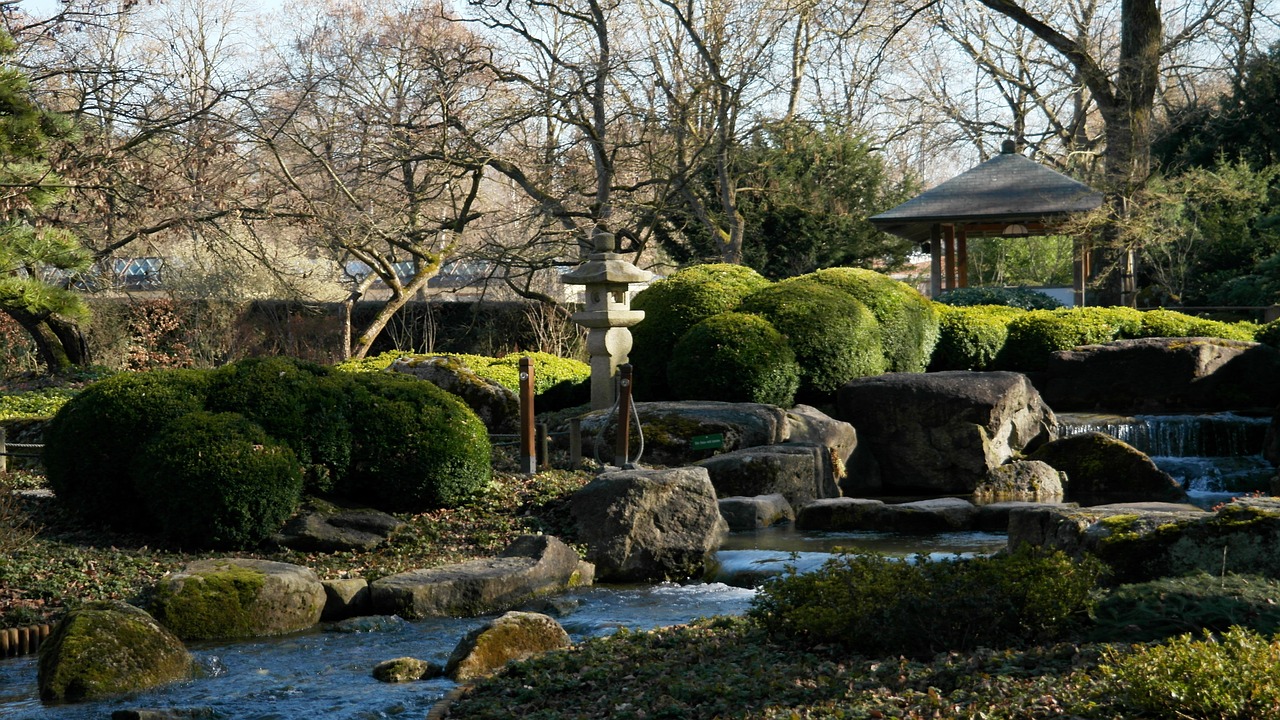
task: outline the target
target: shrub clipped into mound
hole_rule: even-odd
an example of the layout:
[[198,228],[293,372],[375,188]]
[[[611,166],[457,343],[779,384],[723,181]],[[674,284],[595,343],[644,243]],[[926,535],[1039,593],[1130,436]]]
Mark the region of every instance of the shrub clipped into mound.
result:
[[298,461],[287,445],[270,437],[265,430],[240,414],[197,411],[173,420],[143,446],[136,462],[136,482],[147,506],[167,536],[185,546],[242,548],[255,546],[275,532],[296,510],[301,499],[302,479]]
[[534,364],[535,392],[540,397],[550,393],[551,397],[546,398],[549,405],[572,401],[559,398],[572,398],[585,393],[585,403],[589,398],[590,365],[582,361],[541,352],[515,352],[498,358],[477,355],[446,353],[415,354],[396,351],[390,351],[374,357],[340,363],[336,368],[348,372],[376,372],[384,370],[399,358],[438,356],[457,358],[481,377],[498,382],[514,392],[519,393],[519,363],[522,358],[529,357]]
[[1254,341],[1259,328],[1251,322],[1230,323],[1188,315],[1175,311],[1164,309],[1153,309],[1142,313],[1141,326],[1134,337],[1212,337],[1248,341]]
[[[1054,310],[1032,310],[1011,319],[1008,326],[1008,334],[1003,350],[997,360],[997,367],[1021,371],[1041,370],[1045,367],[1052,352],[1070,349],[1080,345],[1104,343],[1119,338],[1122,326],[1140,327],[1140,315],[1137,310],[1112,308],[1079,308]],[[1112,310],[1130,310],[1137,318],[1129,318],[1128,313],[1117,313]]]
[[204,407],[210,374],[202,370],[158,370],[149,372],[119,374],[90,385],[60,408],[46,428],[43,458],[48,480],[60,502],[84,516],[123,529],[145,529],[151,525],[144,503],[135,488],[131,471],[142,444],[171,421]]
[[304,468],[307,492],[323,494],[333,491],[336,479],[345,475],[350,462],[351,428],[349,377],[326,366],[286,357],[262,357],[242,360],[215,370],[210,379],[207,408],[215,412],[238,412],[258,424],[273,438],[287,444]]
[[1212,575],[1203,572],[1189,576],[1164,578],[1146,582],[1119,586],[1108,593],[1096,606],[1092,636],[1104,642],[1148,642],[1201,631],[1223,632],[1235,625],[1268,635],[1280,633],[1280,581],[1266,577],[1234,574]]
[[805,276],[848,293],[868,307],[875,316],[882,329],[882,342],[888,370],[896,372],[924,372],[939,337],[939,316],[934,304],[910,286],[875,271],[858,268],[828,268]]
[[728,264],[710,264],[689,267],[654,283],[637,294],[632,302],[632,309],[645,311],[645,318],[631,329],[634,344],[629,359],[634,367],[636,396],[647,400],[664,399],[671,395],[666,383],[668,358],[672,347],[693,325],[715,315],[737,309],[742,299],[753,292],[769,286],[770,282],[750,267]]
[[799,385],[800,368],[786,338],[761,316],[730,312],[711,317],[693,326],[675,345],[668,368],[668,384],[678,399],[768,403],[787,408],[794,406],[794,397]]
[[355,373],[350,389],[353,423],[350,473],[337,486],[337,494],[390,510],[415,511],[459,505],[488,484],[491,474],[491,449],[486,428],[474,412],[454,396],[430,384],[401,374]]
[[960,288],[941,293],[935,300],[940,303],[953,306],[1000,305],[1026,310],[1034,310],[1038,309],[1049,310],[1061,308],[1062,304],[1051,296],[1033,289],[1022,287],[1005,288],[997,287],[974,287],[970,288]]
[[940,334],[929,364],[930,371],[957,370],[987,370],[992,368],[997,357],[1005,345],[1010,321],[1025,311],[1013,307],[993,305],[983,305],[954,307],[940,306]]
[[749,614],[773,635],[796,639],[808,646],[832,644],[869,655],[904,655],[927,658],[938,652],[1016,646],[1059,638],[1086,619],[1104,566],[1092,557],[1078,563],[1059,551],[1048,552],[1025,545],[1016,552],[998,556],[932,562],[920,557],[914,564],[872,553],[841,554],[811,573],[785,575],[763,585]]
[[853,378],[882,374],[886,365],[881,340],[881,330],[871,311],[862,303],[844,292],[812,280],[790,279],[762,289],[744,299],[740,307],[743,312],[761,315],[787,338],[801,369],[801,395],[830,394]]

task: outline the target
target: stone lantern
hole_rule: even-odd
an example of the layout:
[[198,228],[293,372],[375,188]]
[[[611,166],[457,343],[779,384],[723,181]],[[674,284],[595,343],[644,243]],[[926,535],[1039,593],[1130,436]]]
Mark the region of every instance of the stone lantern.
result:
[[583,264],[561,277],[564,283],[585,286],[585,309],[572,315],[572,320],[588,329],[587,343],[590,356],[591,378],[591,405],[593,410],[610,408],[616,400],[614,381],[618,366],[627,362],[632,343],[629,328],[644,319],[644,312],[629,309],[628,285],[651,281],[655,275],[639,268],[614,251],[614,234],[597,231],[593,238],[594,251]]

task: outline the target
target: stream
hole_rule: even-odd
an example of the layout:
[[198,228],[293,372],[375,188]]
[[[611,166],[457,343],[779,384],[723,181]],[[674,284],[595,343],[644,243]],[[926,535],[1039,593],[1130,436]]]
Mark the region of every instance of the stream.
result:
[[[0,661],[0,718],[16,720],[101,720],[116,710],[146,708],[208,710],[200,716],[249,720],[420,718],[455,684],[446,679],[389,685],[372,679],[372,667],[385,660],[407,656],[443,664],[459,639],[486,618],[404,621],[397,618],[365,619],[363,630],[343,632],[320,630],[250,642],[191,644],[201,672],[198,678],[149,692],[106,701],[46,707],[38,699],[35,655]],[[959,532],[921,537],[872,532],[802,533],[784,526],[730,535],[717,555],[717,568],[704,583],[593,587],[576,590],[530,609],[555,615],[575,642],[616,632],[620,628],[639,630],[684,623],[703,616],[741,614],[749,610],[758,582],[790,566],[801,572],[816,569],[838,549],[871,550],[913,561],[918,554],[930,559],[993,553],[1006,545],[1003,533]],[[1149,416],[1059,415],[1064,434],[1098,430],[1125,440],[1151,455],[1157,464],[1182,482],[1197,503],[1206,507],[1237,494],[1263,488],[1274,469],[1261,458],[1262,435],[1269,420],[1222,413],[1208,416]]]

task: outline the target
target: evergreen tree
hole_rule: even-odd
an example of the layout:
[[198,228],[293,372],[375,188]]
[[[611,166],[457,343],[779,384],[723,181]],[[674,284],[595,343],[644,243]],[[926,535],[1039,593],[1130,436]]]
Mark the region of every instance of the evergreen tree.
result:
[[89,363],[88,349],[78,323],[88,319],[87,307],[80,297],[67,288],[71,278],[87,269],[93,259],[73,236],[57,229],[40,226],[35,219],[39,212],[57,202],[62,194],[60,179],[49,163],[47,151],[51,141],[71,135],[71,122],[63,116],[43,110],[32,99],[28,79],[8,62],[15,48],[13,39],[0,32],[0,310],[13,318],[31,335],[50,372]]

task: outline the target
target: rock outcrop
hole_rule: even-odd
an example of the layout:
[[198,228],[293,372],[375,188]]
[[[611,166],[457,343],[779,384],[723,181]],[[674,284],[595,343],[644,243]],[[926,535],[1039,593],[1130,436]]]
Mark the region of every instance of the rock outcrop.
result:
[[536,597],[561,592],[568,588],[591,584],[594,570],[590,564],[582,562],[574,550],[553,536],[531,535],[518,538],[499,557],[406,572],[381,578],[370,584],[374,612],[382,614],[393,614],[412,619],[449,616],[473,616],[509,609]]
[[143,691],[188,678],[192,671],[192,658],[179,639],[144,611],[121,602],[108,601],[89,603],[68,613],[56,626],[41,648],[38,665],[38,685],[41,699],[47,702],[75,702],[96,700],[123,694]]
[[1159,469],[1149,457],[1124,442],[1098,432],[1089,432],[1056,440],[1036,450],[1027,459],[1045,462],[1055,469],[1065,472],[1067,479],[1066,495],[1068,499],[1085,503],[1102,501],[1111,502],[1142,502],[1147,501],[1182,502],[1186,500],[1186,493],[1172,476]]
[[[788,422],[787,413],[774,405],[751,403],[707,402],[669,402],[635,403],[635,408],[644,432],[644,452],[640,461],[647,465],[678,466],[690,464],[723,452],[784,442],[787,438]],[[615,422],[608,411],[597,411],[582,417],[582,429],[585,446],[590,447],[599,439],[611,458],[615,440]],[[720,442],[702,449],[694,442],[695,438],[717,438]]]
[[1057,411],[1170,412],[1270,409],[1280,403],[1280,351],[1257,343],[1206,337],[1129,339],[1053,353],[1042,376],[1037,381],[1044,400]]
[[1280,578],[1280,498],[1238,498],[1215,512],[1179,503],[1132,503],[1073,508],[1064,507],[1017,510],[1011,514],[1008,542],[1011,548],[1026,543],[1060,550],[1077,557],[1090,552],[1111,566],[1113,583],[1141,582],[1157,578],[1183,576],[1202,572],[1217,576],[1231,573]]
[[740,449],[700,461],[696,465],[706,469],[717,494],[721,497],[781,494],[793,506],[802,506],[818,499],[839,497],[841,492],[837,482],[835,459],[829,449],[821,445],[785,443],[781,444]]
[[295,516],[288,521],[273,539],[277,543],[288,548],[305,552],[337,552],[355,550],[370,550],[384,544],[393,532],[404,526],[404,522],[384,512],[366,508],[342,508],[325,503],[312,501],[305,504]]
[[1027,378],[1018,373],[950,371],[934,373],[895,373],[856,379],[839,389],[840,414],[855,427],[859,439],[849,473],[842,485],[845,495],[896,494],[969,494],[988,474],[1020,452],[1029,451],[1056,437],[1057,419]]
[[1064,490],[1067,480],[1065,473],[1044,462],[1036,460],[1014,460],[991,470],[974,490],[975,499],[981,502],[1008,501],[1029,501],[1038,502],[1060,500],[1064,497]]
[[246,558],[222,558],[197,561],[158,581],[150,610],[160,622],[184,640],[216,640],[280,635],[310,628],[319,621],[326,604],[326,591],[316,574],[308,568],[286,563]]
[[721,515],[725,520],[730,531],[744,531],[765,528],[778,524],[793,521],[795,517],[793,508],[782,494],[772,494],[756,496],[732,496],[720,499],[718,505]]
[[326,594],[326,601],[321,617],[322,621],[336,621],[368,614],[372,607],[371,594],[366,580],[362,578],[347,578],[321,581]]
[[459,358],[444,356],[401,358],[390,365],[388,370],[407,374],[429,381],[446,391],[458,397],[472,409],[491,432],[508,433],[517,431],[519,426],[519,399],[516,394],[498,382],[479,376]]
[[571,497],[570,508],[581,538],[588,545],[588,559],[595,563],[598,576],[603,580],[626,582],[684,579],[703,576],[728,528],[718,509],[715,491],[706,469],[699,467],[682,467],[663,470],[634,470],[603,473]]
[[509,662],[528,658],[538,654],[568,647],[571,640],[561,625],[552,618],[542,614],[515,611],[507,613],[467,634],[454,649],[445,665],[445,675],[461,683],[490,675]]
[[857,445],[857,433],[853,426],[849,423],[835,419],[817,409],[800,403],[786,412],[787,421],[784,436],[786,442],[816,444],[830,449],[833,455],[842,464],[847,464]]

